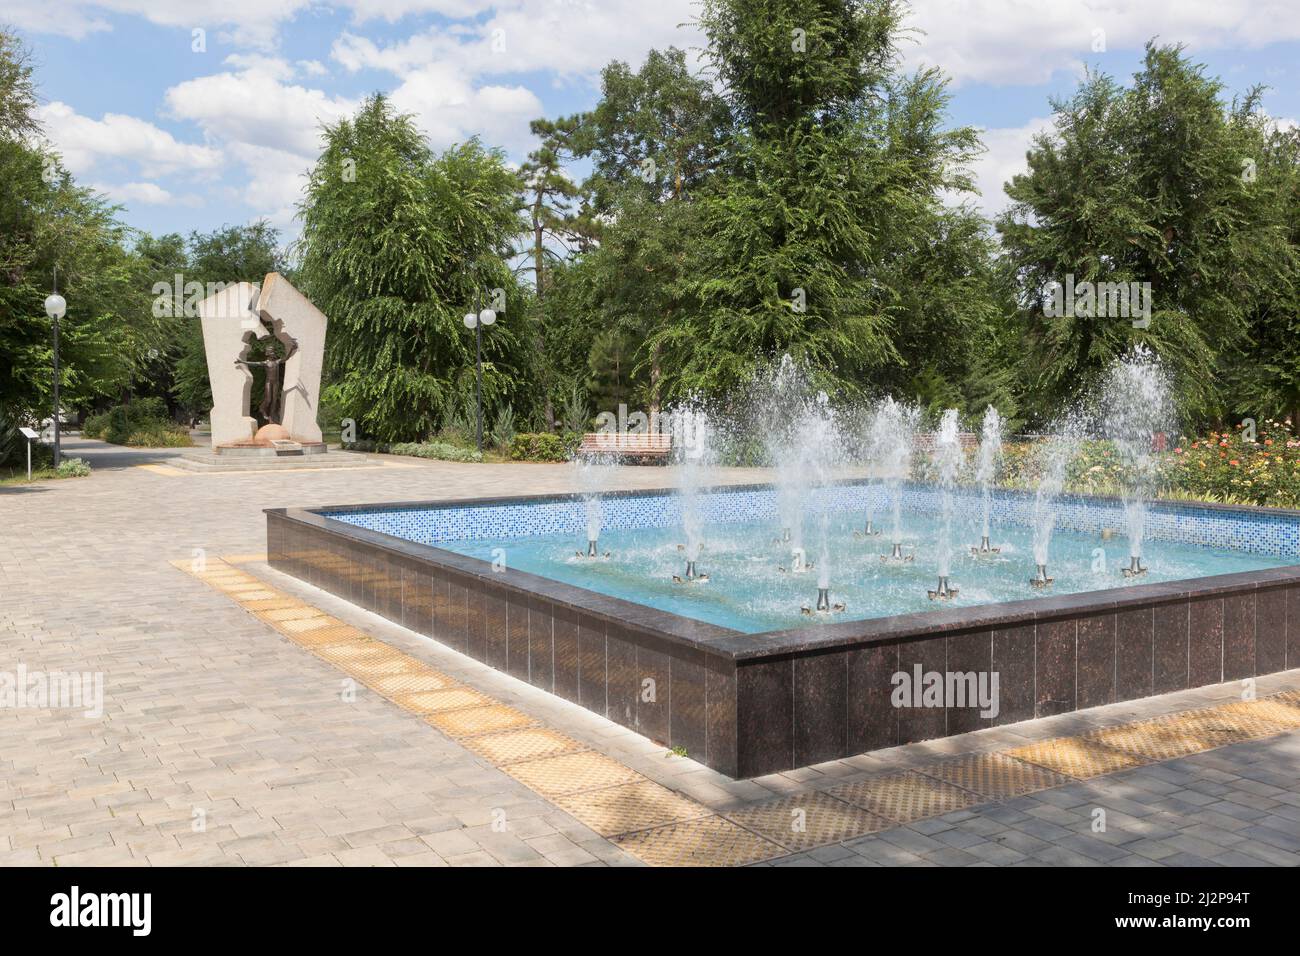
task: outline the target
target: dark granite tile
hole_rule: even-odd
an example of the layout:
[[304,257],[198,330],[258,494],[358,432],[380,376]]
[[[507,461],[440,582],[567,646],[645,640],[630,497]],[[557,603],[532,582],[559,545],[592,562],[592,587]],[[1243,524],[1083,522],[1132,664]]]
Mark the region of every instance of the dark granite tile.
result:
[[891,704],[892,678],[898,670],[898,644],[887,643],[849,649],[846,653],[847,705],[846,750],[852,754],[896,745],[898,741],[898,712]]
[[468,643],[467,587],[465,579],[454,575],[448,575],[447,614],[448,636],[443,640],[460,653],[467,653]]
[[1288,587],[1287,593],[1286,656],[1286,668],[1290,669],[1300,667],[1300,587]]
[[[954,691],[961,695],[950,699],[946,718],[948,735],[960,734],[993,725],[996,711],[1000,711],[1001,679],[999,675],[995,684],[991,676],[993,670],[992,661],[993,631],[978,631],[969,634],[949,635],[946,639],[946,666]],[[981,717],[981,713],[990,713],[989,717]],[[992,696],[996,686],[997,695]]]
[[549,692],[553,691],[554,681],[554,653],[553,636],[554,618],[553,605],[550,601],[533,596],[529,601],[528,631],[529,635],[529,682],[535,686]]
[[1036,716],[1041,717],[1068,712],[1076,709],[1076,668],[1077,620],[1068,620],[1037,622],[1035,628],[1035,650]]
[[1189,617],[1189,641],[1188,672],[1189,686],[1194,687],[1220,683],[1223,676],[1224,598],[1216,597],[1194,599],[1190,602]]
[[1031,719],[1035,716],[1036,700],[1035,675],[1035,626],[1030,624],[1010,628],[994,630],[992,635],[993,651],[993,669],[999,677],[999,711],[993,722],[996,726]]
[[[898,742],[903,744],[940,737],[946,735],[946,710],[943,697],[946,666],[946,644],[943,635],[932,638],[903,641],[898,644],[898,670],[904,680],[890,699],[897,709],[899,733]],[[938,677],[937,699],[933,686],[935,673]]]
[[434,639],[450,646],[453,642],[450,636],[451,626],[451,608],[449,592],[449,583],[445,572],[440,570],[430,570],[431,611]]
[[1153,695],[1154,613],[1153,607],[1119,611],[1116,623],[1116,700],[1121,701],[1141,698]]
[[748,777],[786,770],[795,766],[793,748],[793,677],[792,658],[788,656],[744,663],[737,667],[737,742],[739,774]]
[[1287,592],[1286,588],[1262,588],[1256,592],[1256,673],[1260,675],[1286,670]]
[[507,671],[510,675],[527,682],[529,678],[529,610],[528,597],[510,592],[507,596]]
[[430,574],[418,564],[410,562],[403,566],[403,596],[402,600],[403,608],[402,623],[405,627],[427,636],[432,634],[432,588]]
[[401,567],[396,557],[380,552],[377,562],[377,570],[379,577],[376,588],[378,613],[389,620],[400,623],[402,615],[402,595],[403,579]]
[[579,632],[577,611],[558,605],[553,605],[554,679],[554,694],[575,703],[579,703]]
[[486,653],[485,664],[502,671],[507,669],[508,626],[507,621],[507,604],[504,594],[498,589],[486,586],[483,591],[483,615],[485,623],[486,641]]
[[737,704],[737,669],[734,661],[706,654],[704,659],[706,692],[706,737],[705,756],[707,765],[730,776],[740,777],[739,760]]
[[1223,681],[1239,680],[1256,675],[1256,595],[1254,591],[1241,594],[1225,596],[1223,600],[1224,625],[1223,634]]
[[366,609],[377,612],[377,589],[378,577],[377,556],[373,551],[358,549],[353,563],[356,573],[353,583],[354,602]]
[[1117,622],[1115,614],[1099,614],[1077,618],[1076,708],[1081,709],[1104,705],[1115,701],[1116,639]]
[[606,624],[607,698],[606,716],[611,720],[625,727],[636,729],[637,701],[641,688],[637,664],[637,650],[635,644],[621,627],[612,623]]
[[1154,631],[1153,692],[1158,695],[1188,688],[1189,606],[1185,603],[1156,606],[1153,610]]
[[483,588],[479,582],[470,582],[466,587],[467,644],[466,651],[472,658],[485,662],[487,657],[486,623],[483,610]]
[[628,629],[623,632],[636,646],[637,695],[636,728],[641,734],[658,743],[667,744],[670,734],[672,699],[671,659],[666,644],[646,633]]
[[670,652],[671,703],[669,737],[669,746],[683,748],[692,759],[703,760],[707,755],[707,680],[703,653],[694,649],[675,647]]
[[274,515],[267,515],[266,534],[266,542],[268,565],[278,570],[284,571],[285,563],[283,550],[285,519]]
[[795,766],[803,766],[847,756],[847,652],[837,649],[793,657],[793,741]]
[[602,716],[607,713],[607,671],[605,623],[600,619],[580,613],[578,617],[579,635],[578,685],[579,691],[578,704]]

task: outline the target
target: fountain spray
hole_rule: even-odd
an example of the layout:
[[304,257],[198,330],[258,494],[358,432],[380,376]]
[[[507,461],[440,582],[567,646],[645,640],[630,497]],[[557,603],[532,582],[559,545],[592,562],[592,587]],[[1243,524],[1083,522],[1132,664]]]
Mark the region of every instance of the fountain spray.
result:
[[843,602],[832,602],[830,594],[830,576],[831,562],[829,540],[829,516],[824,509],[819,517],[820,551],[818,565],[817,598],[814,610],[805,605],[801,607],[801,613],[806,615],[814,613],[821,614],[829,614],[842,612],[846,606]]
[[971,549],[974,555],[999,554],[1000,548],[990,546],[990,527],[993,484],[1002,452],[1002,435],[1004,420],[993,406],[988,405],[983,420],[976,472],[976,477],[981,487],[982,501],[982,531],[980,545]]
[[1029,582],[1034,588],[1045,588],[1055,581],[1047,572],[1049,547],[1057,516],[1057,500],[1064,486],[1067,466],[1075,451],[1077,437],[1074,425],[1066,424],[1059,429],[1039,451],[1041,474],[1032,511],[1033,531],[1032,548],[1035,565],[1035,575]]
[[1154,452],[1155,435],[1168,428],[1173,417],[1169,380],[1158,359],[1146,346],[1140,345],[1112,365],[1106,381],[1103,415],[1103,433],[1114,443],[1122,471],[1122,499],[1129,542],[1130,564],[1121,570],[1125,577],[1135,577],[1147,573],[1142,561],[1147,503],[1154,494],[1158,477],[1158,461]]
[[587,547],[585,551],[575,552],[576,556],[594,559],[611,557],[609,552],[600,553],[598,542],[603,523],[603,505],[602,494],[609,482],[609,477],[614,461],[611,456],[598,454],[573,459],[577,470],[578,485],[584,491]]
[[957,595],[959,589],[949,586],[952,554],[951,532],[953,508],[953,496],[957,475],[963,463],[964,457],[960,442],[958,413],[956,409],[949,409],[944,412],[936,439],[933,460],[938,472],[940,495],[940,525],[937,545],[938,567],[938,584],[936,589],[927,591],[930,600],[949,600]]
[[676,409],[673,414],[673,433],[672,437],[674,457],[679,466],[679,494],[682,525],[685,538],[685,566],[683,575],[673,575],[675,583],[706,583],[709,575],[698,571],[697,563],[703,544],[703,524],[699,508],[700,491],[708,464],[709,433],[707,416],[699,406],[688,405]]
[[891,541],[891,553],[882,556],[883,561],[901,562],[913,560],[914,554],[904,554],[902,546],[901,484],[910,474],[913,438],[919,414],[917,409],[900,404],[888,396],[876,409],[871,426],[872,444],[878,451],[878,465],[889,493],[892,516]]

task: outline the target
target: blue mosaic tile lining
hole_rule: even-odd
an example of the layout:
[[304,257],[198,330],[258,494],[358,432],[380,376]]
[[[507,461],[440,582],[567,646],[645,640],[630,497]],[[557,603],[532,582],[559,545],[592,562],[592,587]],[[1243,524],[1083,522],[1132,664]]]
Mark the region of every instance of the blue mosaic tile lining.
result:
[[[427,544],[472,539],[490,540],[553,534],[579,534],[586,526],[586,505],[581,499],[481,506],[389,509],[321,513],[343,522],[409,540]],[[1161,503],[1147,510],[1146,531],[1147,537],[1280,557],[1300,557],[1300,524],[1294,516],[1200,508],[1192,504]],[[627,529],[674,526],[680,523],[680,499],[677,495],[611,496],[602,502],[602,521],[604,528]],[[714,492],[700,497],[699,506],[705,523],[729,523],[777,519],[776,494],[770,489]],[[1108,528],[1122,534],[1126,524],[1121,504],[1065,497],[1058,501],[1057,529],[1098,533]],[[826,488],[809,496],[809,510],[815,510],[821,500],[829,511],[866,513],[870,504],[880,523],[888,506],[888,492],[880,485],[849,485]],[[1032,525],[1033,496],[994,494],[992,512],[994,524]],[[939,490],[922,486],[906,486],[901,503],[907,512],[936,513],[939,506]],[[958,492],[957,511],[982,508],[979,494]]]

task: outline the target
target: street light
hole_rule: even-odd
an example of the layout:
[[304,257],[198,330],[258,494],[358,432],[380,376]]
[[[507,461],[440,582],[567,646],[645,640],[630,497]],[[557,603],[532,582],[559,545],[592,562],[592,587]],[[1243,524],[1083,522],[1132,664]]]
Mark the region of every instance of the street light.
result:
[[57,293],[57,268],[54,275],[54,291],[44,302],[46,314],[52,321],[53,349],[53,404],[54,408],[53,425],[54,444],[53,453],[53,465],[56,470],[60,463],[60,394],[59,387],[60,381],[59,358],[59,320],[66,315],[66,300]]
[[[476,342],[476,420],[477,449],[481,455],[483,446],[482,435],[483,428],[482,415],[482,370],[481,361],[482,327],[494,324],[497,317],[496,312],[490,308],[481,308],[477,313],[473,312],[465,314],[463,321],[466,328],[475,330]],[[478,305],[483,305],[481,292],[478,296]]]

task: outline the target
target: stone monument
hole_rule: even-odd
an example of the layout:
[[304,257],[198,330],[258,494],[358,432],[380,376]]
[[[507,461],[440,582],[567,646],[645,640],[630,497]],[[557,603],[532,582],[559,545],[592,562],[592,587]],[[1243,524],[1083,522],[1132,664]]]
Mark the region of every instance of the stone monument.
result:
[[[219,454],[270,455],[323,453],[326,449],[317,420],[327,318],[280,274],[270,272],[259,286],[244,282],[229,285],[205,299],[199,308],[213,401],[210,417],[213,452]],[[252,368],[261,366],[265,373],[265,385],[259,409],[267,422],[260,428],[251,413]],[[278,344],[282,354],[255,361],[248,359],[252,342],[270,337]]]

